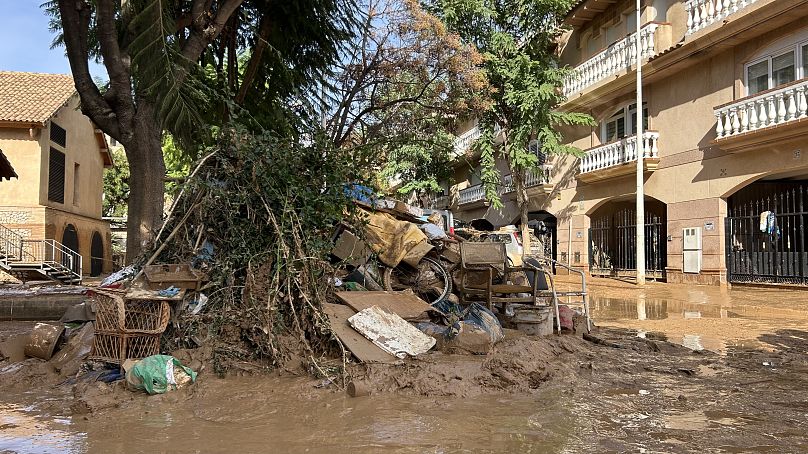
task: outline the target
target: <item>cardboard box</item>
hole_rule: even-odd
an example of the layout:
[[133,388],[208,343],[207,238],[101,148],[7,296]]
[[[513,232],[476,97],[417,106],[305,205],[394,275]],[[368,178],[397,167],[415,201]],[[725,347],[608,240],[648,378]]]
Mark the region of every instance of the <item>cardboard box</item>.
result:
[[367,262],[371,252],[367,244],[350,231],[344,230],[338,237],[333,248],[331,254],[342,260],[346,260],[348,264],[355,266],[359,266]]
[[418,262],[428,253],[434,248],[430,243],[426,241],[422,241],[413,247],[402,260],[404,262],[414,267],[417,266]]

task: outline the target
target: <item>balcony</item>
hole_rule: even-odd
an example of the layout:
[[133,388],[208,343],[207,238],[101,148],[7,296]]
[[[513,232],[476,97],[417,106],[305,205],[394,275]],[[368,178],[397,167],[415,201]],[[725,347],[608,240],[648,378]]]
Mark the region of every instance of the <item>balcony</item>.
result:
[[485,196],[485,190],[483,184],[479,184],[460,190],[459,193],[458,205],[468,205],[480,202],[484,202],[480,205],[485,205],[486,201]]
[[714,108],[716,119],[715,129],[716,135],[715,142],[726,151],[739,151],[769,142],[782,140],[804,135],[808,132],[808,77],[782,87],[773,89]]
[[[547,193],[551,192],[553,187],[550,183],[550,171],[552,167],[548,165],[536,170],[530,171],[526,174],[525,185],[528,192]],[[508,174],[503,177],[502,184],[499,189],[499,195],[504,195],[509,194],[515,191],[512,174]],[[538,188],[538,191],[537,191],[533,188]]]
[[[474,126],[473,128],[457,136],[454,142],[454,156],[457,157],[463,156],[469,149],[474,142],[482,135],[482,131],[478,126]],[[494,126],[495,143],[500,143],[502,139],[500,136],[501,128],[498,124]]]
[[455,139],[454,144],[454,151],[455,157],[463,156],[473,143],[480,137],[482,132],[478,126],[474,126],[473,128],[461,134]]
[[757,0],[688,0],[685,4],[685,9],[687,16],[687,28],[686,35],[692,34],[722,20],[726,17],[754,3]]
[[[612,44],[602,51],[574,68],[574,73],[567,78],[564,83],[564,94],[568,97],[612,76],[636,64],[636,57],[635,34],[631,34]],[[661,47],[659,31],[664,25],[652,22],[642,27],[640,31],[641,57],[646,60],[654,56]],[[665,26],[667,30],[671,26]]]
[[[584,151],[585,155],[581,158],[580,163],[578,179],[587,182],[628,175],[636,171],[636,166],[627,164],[636,162],[637,156],[636,136],[632,136]],[[659,162],[658,151],[658,143],[659,133],[655,131],[646,131],[643,135],[643,163],[645,171],[655,171]]]

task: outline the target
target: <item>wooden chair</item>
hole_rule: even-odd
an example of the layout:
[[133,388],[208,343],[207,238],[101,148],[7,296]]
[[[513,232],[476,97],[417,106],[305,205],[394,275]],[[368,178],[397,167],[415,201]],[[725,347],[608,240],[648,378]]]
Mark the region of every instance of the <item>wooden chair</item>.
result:
[[[535,305],[538,297],[547,295],[542,295],[539,286],[540,279],[533,279],[532,285],[507,284],[507,278],[510,274],[527,270],[543,273],[543,270],[528,266],[513,267],[509,264],[505,243],[493,242],[462,242],[460,246],[461,258],[459,282],[459,291],[463,305],[472,301],[485,301],[488,308],[492,311],[494,302],[503,304],[503,311],[508,303],[519,303]],[[504,283],[494,283],[498,276]]]

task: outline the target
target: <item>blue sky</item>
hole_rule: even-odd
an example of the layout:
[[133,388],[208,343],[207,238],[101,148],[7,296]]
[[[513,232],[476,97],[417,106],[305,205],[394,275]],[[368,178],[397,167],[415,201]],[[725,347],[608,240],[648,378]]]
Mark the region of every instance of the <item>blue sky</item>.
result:
[[[3,13],[0,17],[0,70],[54,73],[70,74],[69,62],[65,56],[63,48],[49,49],[53,36],[48,30],[48,18],[39,5],[45,0],[14,0],[3,2]],[[107,79],[107,77],[103,67],[91,62],[91,74]]]

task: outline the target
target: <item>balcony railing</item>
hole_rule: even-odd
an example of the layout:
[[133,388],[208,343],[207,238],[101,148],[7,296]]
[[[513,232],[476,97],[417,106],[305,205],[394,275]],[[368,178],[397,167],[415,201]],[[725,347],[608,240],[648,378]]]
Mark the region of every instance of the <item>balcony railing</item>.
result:
[[482,184],[478,184],[461,190],[459,192],[459,203],[460,205],[472,203],[480,201],[485,199],[485,192],[484,188]]
[[[604,50],[576,67],[573,74],[564,81],[564,95],[569,96],[634,65],[637,60],[636,55],[635,34],[632,34],[612,44]],[[659,28],[659,24],[651,22],[640,29],[641,51],[642,60],[652,57],[656,54],[656,32]]]
[[723,19],[727,16],[738,11],[755,2],[757,0],[688,0],[685,4],[685,8],[687,16],[687,35],[694,33],[714,23]]
[[[580,173],[583,174],[621,165],[630,162],[636,161],[637,155],[636,136],[631,136],[618,141],[609,143],[598,147],[587,150],[585,156],[581,157],[580,168]],[[643,150],[642,154],[643,158],[658,158],[658,143],[659,133],[655,131],[648,131],[643,134]]]
[[470,147],[481,135],[481,131],[479,127],[476,126],[471,129],[465,132],[457,137],[454,142],[454,151],[456,156],[460,156],[464,154]]
[[716,117],[716,138],[720,139],[737,135],[766,127],[780,125],[808,117],[808,103],[805,98],[808,94],[808,79],[803,79],[785,87],[767,91],[758,95],[748,97],[726,105],[715,108],[714,113]]
[[[543,185],[549,182],[549,176],[550,166],[543,166],[543,168],[534,170],[527,172],[525,182],[525,187],[529,188]],[[508,174],[503,177],[499,192],[501,194],[512,193],[515,189],[513,182],[513,174]]]

